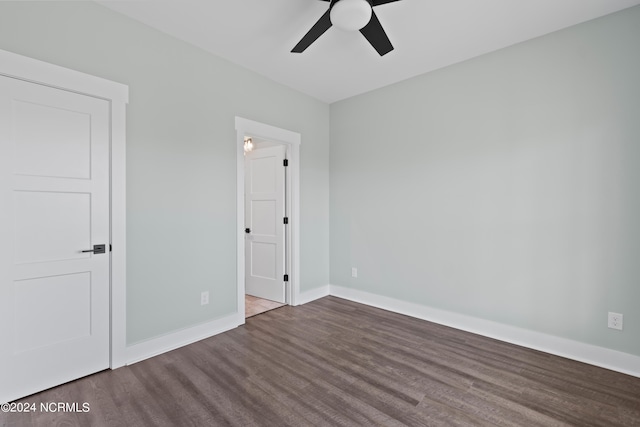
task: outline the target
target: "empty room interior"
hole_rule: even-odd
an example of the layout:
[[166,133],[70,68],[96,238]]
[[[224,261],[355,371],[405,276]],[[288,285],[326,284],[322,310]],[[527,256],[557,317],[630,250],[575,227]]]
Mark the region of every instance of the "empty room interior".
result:
[[145,426],[149,425],[364,426],[640,426],[640,0],[414,0],[58,1],[0,1],[0,325],[0,426]]

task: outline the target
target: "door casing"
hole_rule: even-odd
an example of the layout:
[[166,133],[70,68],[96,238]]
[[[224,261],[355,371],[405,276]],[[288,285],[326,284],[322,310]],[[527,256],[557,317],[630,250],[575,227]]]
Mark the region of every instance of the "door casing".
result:
[[110,271],[110,368],[114,369],[125,365],[126,361],[126,154],[126,105],[128,101],[128,86],[118,83],[6,51],[0,49],[0,75],[106,100],[109,104],[111,125],[110,130],[110,242],[112,249]]
[[238,324],[245,324],[245,233],[244,229],[245,219],[245,201],[244,194],[245,188],[244,137],[250,137],[265,140],[287,146],[289,165],[286,172],[287,176],[287,203],[286,214],[289,218],[287,238],[287,252],[288,266],[289,284],[286,291],[288,304],[294,306],[298,304],[300,289],[299,247],[300,227],[299,187],[299,152],[301,140],[301,135],[295,132],[236,116],[235,121],[236,134],[237,186],[237,220],[236,224],[237,232],[237,290]]

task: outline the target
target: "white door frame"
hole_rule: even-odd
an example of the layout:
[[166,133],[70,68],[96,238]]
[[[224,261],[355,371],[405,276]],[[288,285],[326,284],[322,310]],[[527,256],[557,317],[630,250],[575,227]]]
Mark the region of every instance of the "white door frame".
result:
[[265,140],[287,146],[287,154],[289,161],[289,165],[287,169],[287,210],[286,214],[290,219],[287,237],[288,266],[289,282],[286,292],[289,305],[296,305],[299,298],[300,286],[299,279],[300,275],[299,262],[300,211],[299,204],[299,151],[301,140],[301,134],[236,116],[235,120],[236,138],[237,180],[237,282],[238,299],[238,324],[245,324],[245,229],[245,212],[244,187],[245,175],[244,152],[244,137],[250,137]]
[[110,106],[110,225],[110,242],[112,246],[110,272],[111,309],[110,330],[110,368],[114,369],[125,365],[126,361],[126,186],[126,132],[125,123],[128,98],[128,86],[6,51],[0,49],[0,75],[106,100]]

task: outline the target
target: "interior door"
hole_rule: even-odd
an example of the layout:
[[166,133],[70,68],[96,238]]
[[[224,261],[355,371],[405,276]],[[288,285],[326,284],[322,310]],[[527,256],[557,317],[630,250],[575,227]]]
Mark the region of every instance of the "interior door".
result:
[[246,223],[245,258],[245,292],[250,295],[275,301],[282,303],[286,303],[284,273],[285,253],[285,168],[283,164],[286,151],[284,145],[253,150],[246,154],[245,169],[245,219]]
[[[109,105],[108,101],[7,77],[0,76],[0,326],[0,402],[7,402],[107,368],[109,364],[109,297],[110,287],[109,222]],[[88,252],[100,244],[104,244],[104,251]]]

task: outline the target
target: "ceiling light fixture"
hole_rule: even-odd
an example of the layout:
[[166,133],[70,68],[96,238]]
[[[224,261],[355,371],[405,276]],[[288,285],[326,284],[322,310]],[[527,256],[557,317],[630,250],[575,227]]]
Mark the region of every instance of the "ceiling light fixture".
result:
[[341,29],[347,31],[358,31],[367,25],[371,19],[372,15],[372,4],[367,0],[340,0],[333,4],[330,14],[330,19],[332,24]]
[[245,137],[244,140],[244,151],[245,153],[250,152],[254,149],[254,145],[252,141],[252,138],[248,137]]

